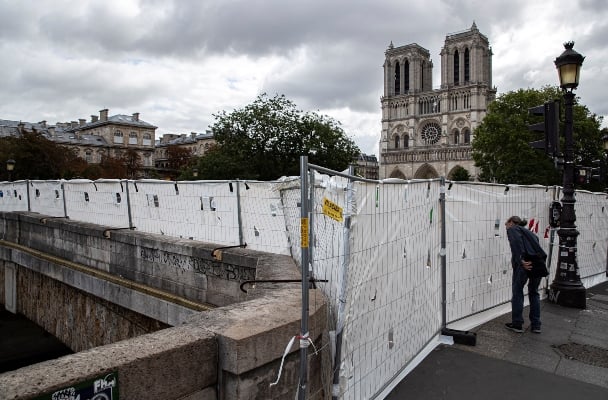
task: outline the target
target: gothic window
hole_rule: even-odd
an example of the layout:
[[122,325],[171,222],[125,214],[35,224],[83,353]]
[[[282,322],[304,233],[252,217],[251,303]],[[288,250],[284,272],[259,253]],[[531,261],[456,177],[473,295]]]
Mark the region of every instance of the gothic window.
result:
[[459,53],[457,49],[454,54],[453,60],[454,62],[453,68],[453,72],[454,84],[457,85],[459,84]]
[[403,138],[403,147],[405,148],[409,148],[409,135],[404,135]]
[[116,130],[114,133],[114,143],[123,143],[123,134],[120,130]]
[[400,139],[399,135],[395,135],[395,147],[397,150],[400,146]]
[[404,74],[403,78],[404,82],[404,93],[408,93],[409,91],[409,62],[410,61],[406,60],[404,66]]
[[459,144],[459,132],[458,130],[454,130],[453,135],[453,144]]
[[467,129],[465,129],[463,133],[464,133],[464,143],[466,144],[470,144],[470,131]]
[[395,94],[400,94],[400,64],[401,63],[397,62],[395,64],[395,77],[394,82],[395,90]]
[[421,62],[420,67],[420,89],[421,87],[424,91],[424,62]]
[[464,60],[464,78],[465,82],[469,82],[470,80],[470,59],[469,48],[465,49]]
[[441,130],[440,126],[436,123],[427,123],[423,128],[421,134],[422,139],[427,145],[436,143],[440,140]]

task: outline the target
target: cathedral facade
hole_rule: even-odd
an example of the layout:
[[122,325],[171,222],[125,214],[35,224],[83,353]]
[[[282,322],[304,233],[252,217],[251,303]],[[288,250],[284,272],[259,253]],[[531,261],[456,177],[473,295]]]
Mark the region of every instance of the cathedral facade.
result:
[[477,172],[473,162],[471,145],[474,130],[485,117],[488,104],[495,99],[496,89],[492,87],[492,52],[487,37],[480,33],[474,22],[469,30],[447,35],[441,53],[441,87],[434,90],[432,82],[433,66],[429,51],[415,43],[395,48],[391,42],[385,53],[384,74],[384,94],[381,99],[382,111],[382,129],[380,143],[380,178],[423,179],[443,176],[451,180],[454,173],[462,168],[467,169],[472,180],[476,178]]

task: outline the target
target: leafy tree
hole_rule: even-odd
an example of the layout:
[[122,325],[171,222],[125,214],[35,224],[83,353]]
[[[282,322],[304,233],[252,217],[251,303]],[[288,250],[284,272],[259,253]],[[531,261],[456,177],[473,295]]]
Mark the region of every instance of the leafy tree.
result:
[[284,176],[299,175],[299,160],[301,155],[309,155],[309,162],[336,170],[344,170],[360,151],[353,140],[347,137],[337,121],[329,117],[312,112],[303,112],[297,109],[295,104],[280,94],[270,99],[266,94],[262,94],[252,103],[241,109],[228,113],[224,111],[214,115],[216,122],[211,126],[217,145],[199,160],[198,166],[200,179],[247,179],[272,180]]
[[194,153],[192,149],[181,146],[175,145],[169,145],[167,148],[166,153],[168,168],[175,170],[181,170],[186,168],[193,163]]
[[471,177],[471,176],[468,170],[463,167],[459,166],[455,167],[451,174],[450,179],[450,180],[457,181],[469,181]]
[[[14,159],[16,163],[12,175],[12,180],[33,179],[68,179],[81,175],[87,167],[86,161],[78,156],[74,149],[67,148],[47,139],[41,134],[34,132],[25,132],[18,136],[13,136],[0,138],[0,160]],[[9,178],[5,168],[0,167],[0,176],[3,180]]]
[[[480,169],[479,179],[483,181],[503,183],[530,184],[561,184],[561,174],[556,169],[553,161],[542,152],[532,148],[528,143],[545,138],[536,136],[541,134],[529,131],[528,126],[539,121],[537,117],[529,115],[529,108],[563,97],[559,88],[547,86],[539,90],[533,89],[522,89],[503,94],[489,105],[487,115],[475,131],[475,138],[472,144],[474,161]],[[601,151],[600,127],[602,118],[592,113],[584,105],[575,104],[573,112],[573,136],[575,143],[575,156],[579,165],[590,165],[591,159],[597,159]],[[563,139],[559,148],[563,149]]]
[[126,177],[130,179],[136,179],[139,175],[139,171],[141,171],[142,167],[141,157],[137,151],[129,147],[121,157],[125,165],[127,174]]
[[124,159],[122,157],[118,158],[107,155],[103,156],[99,165],[100,169],[100,175],[98,178],[116,179],[123,178],[127,177],[128,173],[127,166]]

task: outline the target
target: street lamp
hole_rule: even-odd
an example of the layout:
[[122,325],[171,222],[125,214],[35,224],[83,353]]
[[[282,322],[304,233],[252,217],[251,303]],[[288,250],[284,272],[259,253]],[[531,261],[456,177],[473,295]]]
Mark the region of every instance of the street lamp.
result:
[[575,224],[576,218],[574,206],[575,201],[574,192],[574,170],[573,115],[574,91],[578,86],[581,66],[585,57],[573,50],[574,42],[568,42],[564,44],[565,50],[555,61],[563,94],[565,108],[564,131],[565,143],[564,156],[562,208],[558,233],[559,239],[559,248],[556,273],[549,290],[549,301],[564,306],[586,309],[586,290],[580,279],[577,258],[577,238],[579,234]]
[[8,172],[8,180],[11,181],[12,179],[12,172],[14,169],[16,161],[12,159],[10,159],[6,161],[6,168]]

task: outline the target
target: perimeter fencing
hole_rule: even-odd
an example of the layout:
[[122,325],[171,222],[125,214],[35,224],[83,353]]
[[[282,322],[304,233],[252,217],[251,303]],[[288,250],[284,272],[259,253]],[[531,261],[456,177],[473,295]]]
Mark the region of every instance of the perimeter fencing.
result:
[[[328,281],[314,283],[326,294],[329,305],[329,324],[335,334],[322,351],[331,351],[335,359],[332,392],[334,399],[381,399],[390,388],[439,342],[442,328],[508,304],[511,297],[511,256],[504,223],[509,216],[518,215],[530,221],[528,227],[538,234],[541,245],[548,254],[549,282],[545,278],[540,285],[546,288],[555,275],[559,247],[555,229],[549,227],[549,205],[561,197],[561,187],[504,185],[468,182],[445,182],[441,179],[372,181],[310,165],[305,172],[308,184],[302,185],[300,176],[273,182],[241,181],[212,181],[172,182],[152,180],[118,180],[24,181],[0,183],[0,211],[30,211],[49,216],[99,224],[115,229],[130,229],[214,243],[223,246],[237,245],[262,251],[291,255],[300,266],[305,251],[310,278]],[[608,234],[608,198],[606,194],[577,191],[575,195],[578,236],[578,263],[581,280],[586,288],[607,280]],[[309,232],[303,243],[301,206],[307,201]],[[302,186],[309,187],[309,194],[302,194]]]

